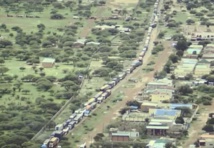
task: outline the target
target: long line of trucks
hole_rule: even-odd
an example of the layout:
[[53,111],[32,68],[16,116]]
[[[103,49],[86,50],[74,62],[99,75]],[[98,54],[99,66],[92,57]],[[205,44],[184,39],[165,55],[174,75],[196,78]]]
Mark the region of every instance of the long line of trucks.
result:
[[[58,145],[63,136],[67,135],[75,126],[76,124],[80,123],[84,116],[88,116],[96,107],[97,103],[101,103],[111,95],[111,89],[112,89],[129,74],[133,72],[135,69],[143,64],[143,59],[147,51],[149,45],[150,39],[151,34],[154,27],[155,26],[152,26],[157,20],[155,20],[155,16],[153,15],[151,21],[151,27],[149,27],[148,31],[148,35],[144,44],[144,47],[141,52],[138,58],[139,59],[134,60],[129,68],[125,71],[121,73],[111,81],[100,88],[98,93],[92,98],[89,99],[84,105],[84,107],[77,110],[69,116],[69,117],[64,123],[56,125],[55,127],[55,131],[50,135],[48,139],[45,140],[41,146],[41,148],[60,148],[62,147]],[[154,14],[157,14],[159,2],[159,0],[157,0],[154,6]],[[86,144],[83,145],[78,148],[86,148]]]

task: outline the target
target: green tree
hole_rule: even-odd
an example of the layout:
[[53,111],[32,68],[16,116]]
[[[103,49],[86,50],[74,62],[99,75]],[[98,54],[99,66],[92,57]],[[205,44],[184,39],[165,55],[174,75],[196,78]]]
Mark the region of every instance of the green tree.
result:
[[0,67],[0,71],[1,75],[3,75],[10,70],[6,67]]

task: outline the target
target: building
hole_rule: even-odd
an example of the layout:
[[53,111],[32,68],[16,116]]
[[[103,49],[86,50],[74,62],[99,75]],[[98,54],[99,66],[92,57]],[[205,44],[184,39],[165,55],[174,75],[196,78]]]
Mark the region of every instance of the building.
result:
[[169,126],[167,125],[150,125],[146,126],[147,135],[158,136],[166,136],[168,134]]
[[153,118],[149,120],[151,121],[149,122],[154,123],[159,123],[170,126],[173,125],[174,121],[173,119],[169,119],[157,118]]
[[206,134],[202,134],[200,137],[200,139],[214,139],[214,134],[204,133]]
[[85,45],[87,40],[84,38],[80,39],[79,39],[75,42],[74,42],[72,46],[78,48],[84,47]]
[[202,45],[190,45],[184,54],[184,56],[182,57],[189,58],[196,58],[194,59],[199,58],[197,57],[201,54],[203,47]]
[[214,60],[214,44],[206,44],[208,45],[204,48],[203,52],[202,59],[207,59],[205,60],[210,61]]
[[213,40],[214,38],[214,33],[212,32],[196,32],[192,34],[191,39],[192,41],[203,40]]
[[164,92],[166,93],[162,92],[152,92],[154,93],[150,94],[150,101],[153,102],[158,102],[156,103],[165,101],[170,102],[173,98],[173,94],[171,93]]
[[149,113],[152,117],[159,117],[164,118],[165,117],[169,119],[175,119],[181,115],[181,111],[179,110],[165,109],[151,109],[150,108]]
[[94,45],[99,46],[101,44],[98,42],[87,42],[86,45]]
[[158,107],[158,104],[157,103],[149,102],[143,102],[141,105],[141,110],[144,112],[149,112],[149,109],[153,108],[154,109]]
[[117,142],[128,141],[132,139],[135,139],[139,137],[139,132],[129,131],[118,131],[116,132],[110,133],[110,137],[112,141]]
[[146,146],[146,148],[165,148],[165,146],[167,143],[171,143],[174,144],[174,140],[171,139],[161,138],[156,140],[151,140]]
[[169,108],[172,109],[174,109],[184,107],[188,108],[192,110],[193,108],[193,104],[181,104],[171,103],[170,105],[169,103]]
[[44,58],[42,61],[42,67],[47,68],[52,68],[55,64],[55,59],[51,58]]
[[181,62],[180,62],[174,71],[174,75],[178,78],[183,78],[188,74],[193,74],[195,67],[198,61],[197,59],[182,58]]
[[207,74],[210,74],[211,70],[210,62],[204,59],[203,59],[199,61],[196,66],[194,71],[194,75],[197,77],[200,77]]
[[214,139],[199,139],[198,142],[200,146],[200,148],[213,148],[214,146]]
[[159,79],[148,83],[147,82],[146,89],[145,91],[159,89],[174,89],[174,85],[172,81],[173,80],[165,79],[167,78],[163,79]]

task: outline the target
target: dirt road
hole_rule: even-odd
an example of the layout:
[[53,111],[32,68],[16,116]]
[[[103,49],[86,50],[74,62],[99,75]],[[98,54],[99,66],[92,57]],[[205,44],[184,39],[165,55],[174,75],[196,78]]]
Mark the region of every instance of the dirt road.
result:
[[197,120],[193,122],[190,126],[189,133],[188,139],[182,144],[183,148],[187,148],[187,147],[195,142],[199,137],[202,133],[203,131],[201,130],[206,124],[208,117],[209,113],[213,112],[214,108],[214,99],[211,106],[203,106],[199,107],[202,108],[198,111],[201,113],[197,116]]
[[[128,79],[131,78],[135,78],[139,77],[142,78],[142,81],[139,81],[132,89],[128,88],[124,89],[123,92],[125,92],[125,96],[123,100],[117,104],[107,113],[98,120],[97,121],[98,125],[94,125],[94,130],[87,134],[82,137],[82,138],[87,144],[88,146],[92,141],[91,141],[96,134],[98,133],[102,133],[103,129],[103,125],[106,125],[106,123],[110,123],[113,120],[118,116],[118,111],[125,106],[127,101],[130,100],[132,100],[135,95],[139,92],[141,91],[141,90],[145,85],[145,84],[153,79],[153,76],[156,71],[161,71],[161,70],[167,61],[169,56],[172,52],[170,47],[170,43],[167,43],[165,46],[165,50],[159,54],[156,60],[156,64],[154,66],[154,71],[150,72],[146,74],[144,73],[143,75],[142,67],[140,67],[134,71],[132,75],[127,76],[127,78],[121,82],[121,84],[114,88],[112,92],[113,93],[118,92],[121,86],[127,83]],[[149,60],[150,55],[151,57],[151,52],[153,48],[153,42],[155,39],[158,33],[158,31],[159,30],[155,29],[152,34],[149,49],[145,57],[144,64],[143,68],[144,67],[145,67]]]

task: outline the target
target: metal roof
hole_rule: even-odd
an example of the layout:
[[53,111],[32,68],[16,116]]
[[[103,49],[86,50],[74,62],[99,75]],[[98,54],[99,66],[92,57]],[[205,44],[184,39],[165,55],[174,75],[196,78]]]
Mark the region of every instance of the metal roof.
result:
[[54,63],[55,61],[55,59],[51,58],[45,58],[41,61],[44,63]]
[[157,116],[175,116],[177,114],[178,110],[162,109],[156,109],[154,115]]
[[186,107],[192,109],[193,107],[193,105],[191,104],[170,104],[170,109],[174,109],[178,107]]
[[169,129],[169,126],[146,126],[146,129]]

